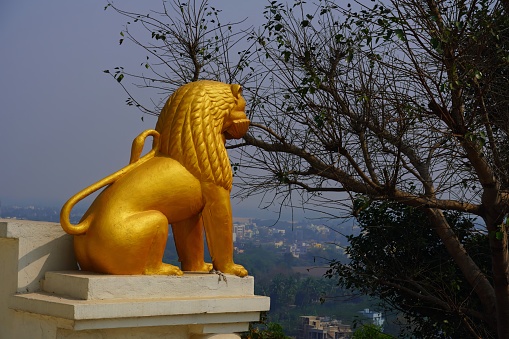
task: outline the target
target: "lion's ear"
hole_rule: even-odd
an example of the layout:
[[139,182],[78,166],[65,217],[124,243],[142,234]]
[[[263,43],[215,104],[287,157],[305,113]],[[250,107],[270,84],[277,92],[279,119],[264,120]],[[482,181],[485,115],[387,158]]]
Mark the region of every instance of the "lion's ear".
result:
[[238,84],[232,84],[231,87],[232,92],[235,98],[239,98],[239,97],[242,93],[242,86]]

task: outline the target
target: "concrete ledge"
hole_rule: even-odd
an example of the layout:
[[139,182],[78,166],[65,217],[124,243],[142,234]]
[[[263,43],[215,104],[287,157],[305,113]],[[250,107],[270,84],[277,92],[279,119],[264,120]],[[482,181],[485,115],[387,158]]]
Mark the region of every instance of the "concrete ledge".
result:
[[235,331],[246,331],[248,322],[259,321],[259,312],[269,309],[269,298],[261,296],[199,299],[143,300],[128,299],[124,300],[79,301],[40,293],[13,296],[10,300],[9,307],[14,310],[68,320],[62,327],[75,330],[128,327],[157,326],[200,324],[225,324],[244,325],[235,327]]
[[123,276],[103,275],[73,270],[76,266],[72,244],[72,237],[64,233],[59,224],[17,220],[0,220],[0,312],[0,339],[80,339],[99,338],[120,339],[124,338],[151,339],[155,338],[200,339],[240,338],[236,333],[246,331],[250,322],[259,321],[260,313],[269,310],[271,300],[267,297],[254,295],[254,277],[239,278],[228,274],[226,283],[215,274],[186,274],[182,277],[168,276]]
[[217,274],[186,274],[180,277],[174,276],[140,276],[104,275],[79,271],[69,271],[67,272],[47,272],[43,281],[42,288],[44,292],[53,293],[77,299],[87,300],[106,299],[123,299],[128,298],[142,299],[186,297],[225,297],[254,295],[254,281],[253,277],[240,278],[235,276],[226,275],[228,282],[220,281]]
[[[14,264],[17,268],[16,272],[17,278],[17,293],[23,293],[32,292],[40,290],[40,281],[46,271],[77,270],[77,266],[73,248],[73,237],[65,233],[58,223],[43,222],[22,220],[0,219],[0,239],[6,242],[13,241],[17,243],[17,260]],[[0,257],[8,254],[0,252]]]
[[[55,320],[59,328],[77,331],[122,328],[161,326],[201,325],[214,333],[230,333],[247,331],[249,322],[259,321],[260,312],[269,310],[271,298],[253,295],[253,287],[254,281],[252,277],[241,278],[227,275],[227,284],[214,274],[193,274],[181,277],[155,276],[115,276],[101,275],[84,272],[47,272],[43,292],[18,294],[9,297],[9,309]],[[97,292],[90,293],[89,286]],[[90,296],[91,299],[80,298]]]

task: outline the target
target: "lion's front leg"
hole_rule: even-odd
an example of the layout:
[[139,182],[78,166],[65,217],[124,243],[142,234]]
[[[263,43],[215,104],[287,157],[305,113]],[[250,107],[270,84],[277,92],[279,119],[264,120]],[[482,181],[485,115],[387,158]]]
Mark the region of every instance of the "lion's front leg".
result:
[[213,268],[222,272],[242,277],[248,274],[247,270],[241,265],[233,263],[233,229],[231,204],[229,191],[212,183],[202,183],[202,193],[204,198],[205,204],[202,214],[208,247],[212,260]]

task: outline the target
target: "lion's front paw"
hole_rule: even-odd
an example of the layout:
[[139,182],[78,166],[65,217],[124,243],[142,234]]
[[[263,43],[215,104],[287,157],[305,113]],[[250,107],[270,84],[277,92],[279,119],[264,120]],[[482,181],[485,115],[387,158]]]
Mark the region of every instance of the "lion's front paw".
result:
[[182,263],[182,271],[201,272],[210,272],[213,268],[213,267],[212,263],[206,263],[204,262],[200,264],[188,264]]
[[241,265],[231,263],[233,264],[228,265],[222,269],[219,270],[223,273],[235,275],[241,277],[247,276],[248,275],[248,271]]

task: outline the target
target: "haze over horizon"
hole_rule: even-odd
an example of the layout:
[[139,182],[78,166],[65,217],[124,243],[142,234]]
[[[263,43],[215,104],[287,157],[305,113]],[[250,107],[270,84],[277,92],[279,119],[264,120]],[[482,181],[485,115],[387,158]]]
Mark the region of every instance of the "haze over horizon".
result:
[[[30,0],[26,2],[4,2],[0,4],[0,41],[3,47],[2,60],[0,64],[0,97],[2,101],[0,131],[0,200],[4,204],[33,204],[45,206],[60,206],[76,192],[128,164],[132,139],[142,131],[154,127],[157,118],[141,114],[138,110],[124,104],[127,96],[119,85],[103,70],[121,66],[136,71],[145,57],[144,51],[126,41],[122,46],[118,44],[120,33],[127,20],[112,10],[104,10],[107,1],[91,1],[71,2],[63,0],[44,2]],[[222,0],[209,2],[222,10],[224,21],[240,21],[248,16],[246,25],[259,25],[266,2]],[[273,206],[270,211],[259,209],[259,197],[232,202],[235,216],[266,215],[271,218],[277,217],[278,206]],[[116,2],[118,6],[143,13],[161,6],[161,0],[139,2],[125,0]],[[294,211],[295,218],[305,217],[298,206]],[[283,217],[290,217],[290,210],[283,210]]]

